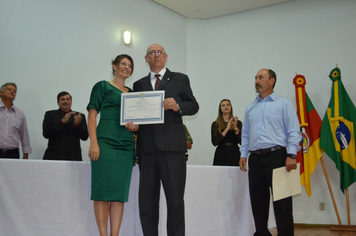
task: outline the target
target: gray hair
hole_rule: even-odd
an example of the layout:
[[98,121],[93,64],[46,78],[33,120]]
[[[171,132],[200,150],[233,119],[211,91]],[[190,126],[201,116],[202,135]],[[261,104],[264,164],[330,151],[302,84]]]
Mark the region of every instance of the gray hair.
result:
[[[1,92],[3,93],[5,89],[8,85],[12,85],[13,86],[17,89],[17,87],[15,83],[11,82],[6,82],[8,83],[3,84],[0,89]],[[0,97],[1,99],[1,94]]]

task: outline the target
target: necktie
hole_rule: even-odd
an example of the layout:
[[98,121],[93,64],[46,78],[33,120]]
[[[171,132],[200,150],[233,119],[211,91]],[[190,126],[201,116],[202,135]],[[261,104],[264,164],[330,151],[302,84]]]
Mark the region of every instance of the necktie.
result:
[[160,83],[161,82],[159,78],[160,76],[160,74],[156,74],[155,77],[156,77],[155,88],[154,90],[158,90],[157,89]]

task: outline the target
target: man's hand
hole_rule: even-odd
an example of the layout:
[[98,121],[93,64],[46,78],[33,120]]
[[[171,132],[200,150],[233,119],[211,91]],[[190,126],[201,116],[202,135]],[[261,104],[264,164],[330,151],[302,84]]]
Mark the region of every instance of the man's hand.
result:
[[81,111],[78,115],[74,115],[73,119],[74,117],[74,124],[75,126],[79,126],[80,123],[82,119],[81,113],[82,115]]
[[286,168],[287,172],[289,172],[294,169],[297,169],[297,163],[296,159],[290,158],[292,157],[287,157],[285,163]]
[[241,156],[239,163],[240,169],[243,171],[247,171],[246,167],[247,159],[248,158],[242,157]]
[[176,112],[178,112],[180,110],[177,103],[176,102],[174,98],[166,98],[162,103],[163,108],[164,106],[164,110],[168,110],[171,109]]
[[187,145],[187,149],[191,149],[192,147],[192,143],[190,141],[186,141]]
[[61,121],[65,124],[66,123],[67,123],[72,116],[76,114],[74,111],[72,111],[67,113],[66,113],[64,117],[63,117]]
[[135,132],[139,130],[139,126],[134,124],[132,123],[134,122],[127,122],[125,126],[128,131]]

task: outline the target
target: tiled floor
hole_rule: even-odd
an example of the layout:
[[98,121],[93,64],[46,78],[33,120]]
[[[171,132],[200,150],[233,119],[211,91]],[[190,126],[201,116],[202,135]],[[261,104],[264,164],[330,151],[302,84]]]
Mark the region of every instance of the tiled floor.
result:
[[[331,232],[330,227],[325,228],[319,227],[301,227],[297,226],[294,228],[295,236],[356,236],[356,231],[332,231]],[[269,231],[272,233],[272,236],[277,236],[277,230],[278,229],[274,228]]]

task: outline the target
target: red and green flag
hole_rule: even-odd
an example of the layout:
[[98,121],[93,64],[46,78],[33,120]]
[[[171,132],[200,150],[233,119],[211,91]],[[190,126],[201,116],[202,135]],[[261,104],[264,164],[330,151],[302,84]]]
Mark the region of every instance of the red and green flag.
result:
[[346,91],[341,80],[341,72],[339,68],[335,68],[330,73],[329,78],[333,81],[330,101],[322,123],[320,143],[320,146],[331,159],[335,162],[336,166],[340,173],[340,187],[343,192],[353,183],[356,181],[356,163],[355,140],[356,118],[356,109],[352,101]]
[[320,146],[320,133],[322,121],[321,120],[305,90],[306,81],[304,75],[296,75],[293,80],[293,84],[295,85],[297,112],[301,130],[303,138],[301,144],[302,148],[297,154],[297,162],[300,163],[300,177],[301,183],[305,188],[306,193],[310,198],[311,194],[311,189],[310,178],[318,163],[318,162],[321,157],[323,152]]

